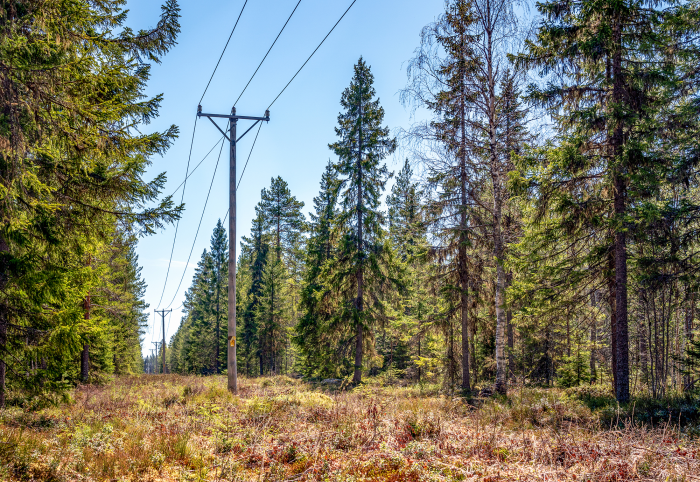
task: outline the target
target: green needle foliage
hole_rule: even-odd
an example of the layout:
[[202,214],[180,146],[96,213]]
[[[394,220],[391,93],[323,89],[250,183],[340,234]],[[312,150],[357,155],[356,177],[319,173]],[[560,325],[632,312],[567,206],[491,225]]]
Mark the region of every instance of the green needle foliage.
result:
[[313,198],[315,213],[311,213],[310,236],[307,244],[305,277],[300,302],[302,315],[295,329],[294,341],[300,352],[298,365],[301,372],[310,377],[319,376],[331,377],[340,375],[345,367],[342,358],[337,356],[336,345],[323,335],[335,309],[330,291],[324,283],[323,274],[324,267],[329,263],[335,253],[336,241],[334,230],[337,215],[338,189],[339,185],[337,173],[329,160],[321,179],[319,195]]
[[13,387],[33,387],[37,385],[23,374],[28,339],[33,351],[41,354],[44,386],[71,379],[62,370],[67,360],[73,360],[90,331],[101,330],[83,315],[87,293],[96,282],[90,261],[109,240],[117,225],[125,236],[149,234],[178,217],[182,207],[175,207],[169,197],[157,200],[166,178],[163,173],[150,181],[143,180],[152,156],[164,153],[178,133],[175,125],[163,132],[141,134],[138,128],[157,116],[162,96],[148,98],[144,94],[150,71],[149,62],[157,62],[174,45],[179,29],[179,7],[174,0],[164,3],[161,17],[155,28],[134,33],[126,24],[125,2],[120,0],[93,2],[84,0],[28,1],[4,1],[0,6],[0,94],[2,101],[0,128],[0,406],[4,403],[6,373]]
[[384,189],[389,173],[385,165],[380,165],[381,161],[396,149],[396,140],[389,137],[389,129],[381,126],[385,114],[375,96],[373,84],[374,79],[367,64],[360,58],[354,69],[354,73],[350,86],[342,93],[341,104],[345,111],[339,114],[336,132],[339,140],[329,146],[340,159],[334,166],[340,176],[340,211],[338,215],[339,243],[338,250],[327,270],[327,282],[338,299],[338,308],[330,323],[331,329],[343,331],[341,346],[355,341],[353,383],[360,383],[365,345],[369,345],[374,327],[385,315],[384,294],[399,282],[397,267],[382,228],[383,215],[379,208],[379,197]]
[[669,181],[678,188],[690,181],[698,161],[697,136],[698,124],[698,105],[694,90],[696,83],[698,12],[695,2],[600,1],[546,2],[537,6],[545,19],[535,39],[528,42],[526,52],[516,57],[520,65],[550,76],[545,87],[531,87],[529,97],[534,104],[549,109],[558,129],[556,143],[525,168],[533,169],[530,187],[536,199],[537,220],[555,215],[551,226],[578,241],[575,251],[589,253],[568,271],[580,280],[588,265],[601,266],[603,257],[609,254],[608,272],[610,291],[614,293],[613,353],[616,398],[623,403],[629,399],[629,319],[628,272],[636,260],[632,245],[635,234],[669,216],[674,218],[694,208],[687,205],[687,198],[678,204],[672,192],[663,188]]

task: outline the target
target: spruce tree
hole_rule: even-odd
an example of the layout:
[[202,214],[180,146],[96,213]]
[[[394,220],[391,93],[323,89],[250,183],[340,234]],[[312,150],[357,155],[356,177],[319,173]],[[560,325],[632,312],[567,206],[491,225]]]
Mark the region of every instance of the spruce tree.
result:
[[329,146],[340,159],[334,166],[340,177],[340,210],[337,220],[341,235],[337,256],[330,265],[330,283],[340,300],[332,324],[350,329],[355,344],[353,384],[361,383],[364,346],[371,340],[373,324],[384,315],[384,304],[381,296],[391,281],[397,282],[395,267],[382,225],[384,216],[380,210],[380,196],[384,189],[389,173],[385,165],[380,165],[381,161],[395,150],[397,141],[389,136],[389,129],[381,126],[385,112],[375,97],[374,79],[368,66],[361,57],[354,68],[354,73],[350,86],[344,90],[340,102],[344,110],[338,117],[338,125],[335,129],[339,140]]
[[417,125],[407,135],[419,147],[413,152],[426,168],[426,183],[429,196],[426,200],[426,210],[433,230],[452,263],[441,267],[447,274],[437,274],[443,282],[440,291],[447,297],[458,297],[447,305],[459,311],[463,342],[462,357],[462,391],[471,391],[471,373],[476,368],[469,366],[474,353],[467,340],[473,339],[475,329],[470,322],[470,263],[468,252],[474,237],[473,221],[472,192],[481,188],[485,181],[475,171],[469,146],[472,133],[470,107],[474,102],[474,93],[469,79],[475,75],[474,52],[473,46],[478,38],[470,31],[475,23],[470,1],[456,0],[446,4],[446,12],[435,22],[425,27],[421,33],[421,44],[408,67],[409,84],[402,94],[403,103],[416,107],[426,107],[435,113],[430,122]]
[[225,228],[219,219],[212,235],[210,245],[210,251],[212,266],[213,300],[212,307],[212,314],[214,318],[215,328],[215,364],[214,369],[215,373],[221,373],[221,363],[226,364],[226,340],[227,334],[222,332],[221,327],[222,319],[227,320],[226,314],[228,311],[228,299],[226,294],[228,290],[228,239]]
[[413,178],[413,171],[407,159],[399,172],[386,200],[388,208],[389,235],[395,250],[404,266],[403,279],[406,290],[396,293],[398,304],[396,312],[389,324],[389,347],[384,343],[384,352],[385,364],[389,370],[395,368],[408,374],[409,369],[414,370],[415,377],[420,380],[420,366],[408,362],[412,349],[416,360],[421,358],[421,343],[428,320],[435,310],[435,297],[431,295],[429,286],[432,273],[424,214],[423,195],[417,183]]
[[287,336],[285,322],[288,316],[289,307],[286,297],[281,295],[281,290],[287,279],[287,273],[284,265],[281,260],[277,259],[277,254],[268,250],[267,257],[260,281],[260,291],[255,316],[261,363],[261,373],[278,374],[282,370],[281,357],[286,341]]
[[415,255],[424,230],[422,218],[421,194],[417,184],[413,180],[413,171],[407,158],[402,168],[399,172],[389,194],[386,199],[388,210],[389,236],[403,261]]
[[337,214],[338,188],[338,178],[337,173],[329,161],[321,179],[319,194],[313,200],[315,213],[310,213],[311,222],[309,227],[310,237],[307,244],[304,283],[300,301],[302,314],[295,330],[294,341],[301,354],[299,364],[303,373],[308,376],[338,376],[337,351],[332,340],[327,336],[325,331],[334,308],[328,287],[323,284],[323,270],[333,255],[336,248],[333,230]]
[[241,343],[245,358],[245,365],[251,375],[250,364],[254,355],[258,358],[259,366],[259,373],[263,374],[263,357],[262,348],[259,342],[258,328],[256,315],[261,301],[263,273],[268,259],[268,253],[270,249],[270,240],[264,229],[264,220],[263,215],[259,208],[255,208],[257,214],[252,223],[250,239],[243,236],[241,260],[246,260],[248,264],[247,270],[250,277],[249,290],[244,301],[245,305],[242,309],[242,330]]
[[[67,9],[63,2],[31,0],[4,4],[0,41],[2,114],[0,120],[0,181],[3,193],[0,202],[0,407],[4,404],[7,362],[20,359],[29,332],[37,343],[53,353],[54,359],[74,360],[82,346],[76,324],[87,322],[82,309],[88,290],[84,275],[87,255],[120,223],[146,235],[179,215],[169,198],[156,202],[166,178],[161,174],[149,183],[143,179],[152,155],[164,153],[178,133],[174,126],[161,133],[140,134],[139,128],[157,115],[162,96],[146,97],[144,93],[150,72],[149,62],[157,62],[174,45],[179,29],[179,9],[175,0],[168,0],[156,28],[135,32],[126,26],[122,0],[95,2],[77,0]],[[64,380],[62,368],[50,372],[55,381]],[[25,377],[13,375],[13,382],[27,386]],[[12,369],[9,373],[18,374],[24,371]]]
[[629,333],[628,270],[631,251],[629,242],[634,235],[634,229],[661,219],[664,215],[677,216],[680,212],[672,199],[658,199],[665,178],[680,186],[697,165],[697,139],[687,135],[697,131],[698,107],[688,88],[697,80],[697,74],[691,65],[697,62],[696,44],[693,39],[697,32],[697,14],[695,5],[678,2],[593,1],[581,0],[567,3],[547,2],[538,5],[543,20],[536,38],[527,44],[527,51],[517,58],[521,66],[538,69],[544,74],[556,73],[545,88],[531,87],[530,99],[537,105],[547,108],[557,122],[561,145],[546,154],[547,167],[538,173],[537,182],[541,184],[540,211],[553,210],[570,226],[584,225],[596,232],[598,239],[609,238],[610,273],[611,310],[614,315],[613,345],[616,398],[621,402],[629,401]]

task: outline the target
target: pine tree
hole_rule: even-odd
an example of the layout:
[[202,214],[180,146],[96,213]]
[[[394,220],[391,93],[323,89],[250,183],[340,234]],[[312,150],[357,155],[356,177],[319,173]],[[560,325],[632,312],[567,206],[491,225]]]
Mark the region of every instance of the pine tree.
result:
[[[280,176],[272,178],[270,188],[262,189],[261,200],[258,206],[264,229],[270,237],[275,256],[274,263],[267,280],[271,306],[288,306],[290,298],[296,297],[296,292],[289,292],[294,288],[298,289],[297,279],[288,275],[290,268],[294,268],[294,274],[298,276],[299,270],[301,234],[305,231],[305,221],[301,210],[305,204],[296,199],[291,193],[286,182]],[[264,350],[275,348],[275,353],[267,353],[260,359],[268,361],[267,370],[277,373],[280,354],[276,351],[279,346],[287,347],[287,333],[296,322],[293,316],[295,309],[282,311],[275,309],[264,311],[257,309],[258,320],[261,312],[265,312],[275,317],[282,313],[289,318],[284,320],[273,318],[265,321],[266,330],[261,326],[260,336],[275,333],[284,339],[260,339],[260,345]],[[273,258],[268,258],[268,262],[272,262]],[[271,326],[280,327],[272,330]],[[285,271],[284,277],[280,271]]]
[[385,165],[379,163],[396,149],[396,140],[389,137],[389,129],[381,126],[384,114],[378,99],[374,100],[373,76],[368,66],[361,57],[354,69],[354,74],[350,86],[344,90],[340,103],[345,110],[338,115],[338,126],[335,130],[339,140],[329,146],[340,159],[334,166],[341,178],[340,211],[337,221],[342,233],[337,256],[331,264],[329,283],[341,301],[332,324],[351,329],[355,344],[353,384],[361,383],[363,354],[365,344],[369,342],[374,322],[383,316],[385,310],[382,295],[389,282],[398,282],[391,252],[384,239],[383,214],[379,209],[380,197],[389,174]]
[[298,201],[291,193],[286,182],[280,176],[272,178],[270,188],[264,188],[261,193],[261,200],[258,206],[262,216],[264,229],[272,235],[277,260],[281,260],[283,255],[291,252],[296,238],[304,229],[304,217],[301,210],[304,206],[303,202]]

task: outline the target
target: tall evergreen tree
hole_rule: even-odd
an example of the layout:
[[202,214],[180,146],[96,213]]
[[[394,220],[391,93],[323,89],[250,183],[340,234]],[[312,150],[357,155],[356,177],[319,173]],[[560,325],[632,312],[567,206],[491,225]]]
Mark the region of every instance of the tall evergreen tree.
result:
[[306,259],[306,268],[300,302],[302,315],[295,329],[294,342],[300,348],[301,357],[299,361],[302,372],[308,375],[332,376],[337,374],[338,367],[336,354],[337,350],[332,340],[325,336],[325,330],[330,319],[334,308],[328,287],[323,284],[323,269],[332,257],[336,248],[333,232],[337,214],[338,188],[338,178],[337,173],[329,161],[321,179],[319,195],[313,198],[315,213],[310,213],[310,237],[307,244]]
[[304,217],[301,211],[305,204],[297,200],[291,193],[286,182],[280,176],[271,179],[271,184],[269,188],[264,188],[261,193],[261,200],[258,206],[264,223],[264,229],[272,234],[276,258],[281,261],[283,254],[291,252],[297,235],[304,230]]
[[[543,21],[536,39],[528,43],[527,52],[519,56],[520,65],[558,75],[545,89],[532,86],[530,99],[538,105],[547,107],[557,122],[562,143],[547,156],[548,167],[538,178],[542,192],[540,208],[566,214],[561,218],[570,224],[581,223],[604,230],[611,239],[610,266],[614,274],[609,287],[614,296],[613,352],[616,398],[625,403],[629,398],[628,266],[630,257],[629,243],[635,227],[659,220],[662,215],[676,216],[681,213],[673,200],[659,200],[661,181],[667,179],[677,183],[692,173],[697,162],[697,140],[686,135],[697,130],[697,103],[688,87],[695,84],[698,74],[692,64],[697,61],[697,10],[695,5],[678,2],[601,1],[595,2],[582,0],[567,3],[547,2],[538,5]],[[591,216],[590,185],[594,179],[598,183],[596,201],[605,216]]]
[[172,370],[181,373],[213,374],[220,373],[221,364],[225,359],[226,334],[221,329],[221,320],[225,318],[228,307],[225,294],[228,286],[228,244],[225,230],[220,219],[212,232],[210,249],[204,251],[195,271],[192,284],[185,294],[184,316],[178,329],[172,340],[170,352],[170,364]]
[[340,159],[334,166],[341,177],[340,210],[338,221],[342,234],[337,256],[331,266],[331,284],[339,297],[345,301],[339,304],[339,310],[334,316],[334,324],[350,327],[353,333],[355,346],[353,383],[361,383],[364,346],[370,339],[373,322],[385,314],[381,296],[390,281],[397,281],[391,252],[384,239],[383,214],[379,209],[380,197],[389,174],[385,165],[380,165],[381,161],[396,149],[396,139],[389,137],[389,129],[381,126],[385,112],[375,97],[374,79],[367,64],[360,58],[354,69],[354,73],[350,86],[344,90],[340,102],[344,110],[338,117],[338,125],[335,129],[339,140],[329,146]]
[[415,360],[421,357],[421,342],[426,323],[435,308],[435,297],[430,295],[429,282],[431,270],[422,199],[423,194],[413,176],[413,171],[407,159],[399,172],[387,198],[389,233],[393,246],[404,266],[403,281],[406,287],[404,291],[397,293],[398,303],[397,313],[390,322],[388,346],[385,338],[383,348],[386,367],[390,370],[394,368],[401,370],[408,375],[412,369],[417,379],[421,378],[419,365],[408,363],[413,351]]
[[[161,133],[141,134],[138,127],[156,117],[162,97],[146,98],[144,93],[150,70],[148,61],[157,62],[174,45],[179,29],[179,9],[175,0],[166,1],[159,24],[150,31],[133,32],[127,25],[122,0],[98,2],[79,0],[66,7],[63,2],[33,0],[3,4],[0,40],[2,113],[0,119],[0,290],[0,407],[4,404],[7,362],[20,359],[28,335],[53,354],[53,360],[73,359],[84,343],[74,325],[87,322],[81,310],[89,288],[82,283],[87,255],[111,231],[117,221],[146,234],[179,216],[169,197],[153,205],[166,180],[162,174],[149,183],[143,180],[151,155],[164,153],[178,132],[174,126]],[[36,383],[20,376],[13,376],[13,383],[32,387]],[[45,373],[54,379],[64,379],[60,368]],[[11,375],[25,372],[12,369]]]
[[267,259],[261,276],[259,297],[256,309],[255,316],[261,363],[261,373],[277,374],[281,372],[281,357],[286,344],[286,337],[285,322],[288,318],[289,305],[287,297],[282,296],[281,290],[287,279],[287,271],[281,260],[277,259],[277,254],[270,250],[267,255]]
[[258,310],[262,293],[262,284],[263,274],[268,258],[268,253],[270,249],[269,237],[264,230],[264,219],[261,211],[256,209],[257,216],[252,223],[250,238],[244,237],[241,258],[247,262],[250,279],[249,289],[242,310],[242,333],[241,342],[245,355],[245,365],[250,373],[253,354],[258,359],[260,373],[263,373],[263,356],[258,340],[258,330],[256,314]]
[[402,101],[416,107],[426,107],[434,112],[434,120],[415,126],[408,134],[409,139],[417,144],[416,157],[426,166],[427,186],[430,196],[427,200],[427,211],[432,220],[432,228],[452,262],[444,267],[448,276],[443,273],[438,274],[444,283],[441,290],[446,296],[455,296],[459,298],[448,305],[459,311],[462,333],[462,389],[467,392],[471,390],[470,360],[473,356],[474,347],[467,342],[473,339],[475,328],[470,321],[470,264],[468,252],[474,238],[472,199],[472,193],[485,182],[475,171],[471,157],[475,154],[469,149],[472,132],[470,108],[475,99],[469,79],[474,75],[473,46],[477,39],[470,30],[475,22],[470,2],[462,0],[446,3],[446,12],[435,22],[425,27],[421,33],[421,44],[408,67],[409,84],[402,94]]
[[219,219],[210,240],[210,250],[212,266],[213,298],[212,307],[215,325],[215,363],[214,372],[221,373],[221,363],[226,364],[226,344],[227,334],[224,334],[221,329],[221,321],[227,319],[226,314],[228,311],[228,300],[227,296],[228,286],[228,239],[225,228]]

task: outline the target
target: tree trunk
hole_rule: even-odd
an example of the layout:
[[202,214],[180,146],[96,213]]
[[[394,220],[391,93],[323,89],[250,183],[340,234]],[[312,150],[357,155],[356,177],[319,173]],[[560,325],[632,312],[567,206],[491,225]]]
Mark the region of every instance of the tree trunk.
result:
[[496,80],[493,62],[492,39],[493,33],[490,29],[486,31],[487,41],[488,98],[489,138],[489,158],[493,189],[493,219],[494,254],[496,265],[495,306],[496,318],[496,373],[495,390],[504,395],[507,391],[505,345],[505,327],[506,323],[504,305],[505,277],[504,263],[504,242],[502,232],[502,202],[500,165],[498,165],[497,144]]
[[460,106],[461,110],[461,133],[460,164],[461,204],[458,255],[458,271],[460,290],[461,324],[462,336],[462,389],[465,394],[471,392],[470,369],[469,331],[469,278],[467,258],[467,217],[466,212],[468,199],[467,182],[466,147],[466,110],[464,90],[463,86]]
[[87,383],[89,376],[89,344],[85,343],[81,355],[81,379],[83,383]]
[[471,392],[470,376],[469,353],[469,325],[468,302],[468,298],[464,292],[462,294],[461,318],[462,340],[462,390],[465,394]]
[[[85,342],[81,355],[81,379],[83,383],[87,383],[89,376],[89,344]],[[91,302],[90,295],[89,292],[85,299],[84,304],[84,320],[90,320],[90,316]]]
[[7,329],[6,314],[3,306],[0,313],[0,408],[5,408],[5,392],[6,370],[6,361],[5,363],[6,356],[7,334]]
[[[497,268],[496,291],[495,295],[496,311],[496,376],[495,389],[498,393],[505,394],[507,391],[506,370],[505,343],[505,327],[506,321],[505,317],[504,302],[505,275],[504,271],[502,253],[496,258]],[[502,251],[500,245],[498,250]]]
[[[688,305],[686,308],[684,328],[685,336],[681,356],[685,358],[685,353],[689,342],[693,341],[693,323],[695,315],[695,293],[690,293]],[[691,374],[687,371],[688,367],[685,367],[686,371],[683,378],[683,389],[684,391],[691,385]]]
[[613,377],[613,392],[615,391],[617,375],[616,367],[617,353],[617,338],[616,309],[616,297],[615,278],[614,273],[615,269],[613,252],[611,248],[608,254],[608,265],[609,275],[607,279],[608,291],[609,316],[611,337],[610,341],[611,355],[611,370]]
[[[622,169],[619,165],[622,161],[624,137],[622,119],[615,119],[614,131],[612,136],[614,209],[616,220],[614,243],[616,295],[616,342],[615,389],[616,398],[620,402],[627,402],[630,396],[629,387],[628,317],[627,282],[627,257],[626,234],[623,219],[626,212],[626,181],[622,174]],[[624,101],[622,61],[622,37],[620,13],[616,12],[613,26],[613,46],[614,50],[612,61],[613,87],[613,110],[617,110]]]
[[358,151],[357,160],[358,178],[357,201],[357,235],[359,266],[356,274],[357,282],[357,299],[356,303],[357,314],[355,360],[353,383],[358,385],[361,381],[363,350],[363,328],[364,318],[363,293],[364,287],[363,268],[364,260],[362,203],[363,199],[362,156],[362,85],[360,83],[358,109]]

